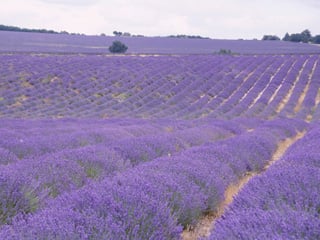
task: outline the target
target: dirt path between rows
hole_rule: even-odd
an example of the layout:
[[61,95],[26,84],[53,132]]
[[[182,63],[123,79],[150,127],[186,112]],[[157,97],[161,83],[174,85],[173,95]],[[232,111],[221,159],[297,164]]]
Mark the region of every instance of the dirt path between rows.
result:
[[307,63],[310,60],[306,60],[303,64],[298,74],[297,75],[295,80],[287,93],[278,106],[276,110],[276,113],[279,114],[284,108],[289,101],[293,93],[296,86],[299,81]]
[[297,114],[300,110],[302,107],[303,102],[305,99],[309,90],[314,73],[318,64],[318,60],[314,62],[312,69],[308,76],[308,81],[303,91],[300,96],[296,105],[294,109],[295,114]]
[[194,240],[207,237],[211,234],[210,233],[214,227],[214,224],[217,219],[221,217],[227,208],[232,202],[235,196],[239,193],[243,186],[245,186],[249,181],[251,179],[257,175],[262,173],[268,169],[272,164],[279,160],[290,146],[295,142],[304,136],[305,132],[300,132],[294,137],[285,139],[279,143],[277,149],[268,163],[264,167],[260,172],[249,172],[235,184],[231,184],[226,190],[224,196],[225,194],[225,199],[219,206],[217,212],[213,212],[209,213],[201,218],[198,223],[194,228],[183,231],[182,236],[182,240]]

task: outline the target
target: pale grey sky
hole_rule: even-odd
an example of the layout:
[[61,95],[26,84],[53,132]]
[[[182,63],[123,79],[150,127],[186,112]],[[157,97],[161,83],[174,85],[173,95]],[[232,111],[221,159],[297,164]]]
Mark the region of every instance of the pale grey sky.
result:
[[283,37],[286,32],[293,33],[301,32],[305,29],[309,29],[313,35],[320,34],[319,18],[320,14],[320,0],[314,0],[185,0],[159,0],[155,1],[147,0],[1,0],[0,15],[0,24],[31,28],[44,28],[59,31],[65,30],[69,32],[92,34],[104,33],[111,36],[114,30],[150,36],[164,36],[174,34],[183,34],[207,36],[212,38],[227,39],[235,39],[242,38],[247,39],[260,38],[265,34],[273,34]]

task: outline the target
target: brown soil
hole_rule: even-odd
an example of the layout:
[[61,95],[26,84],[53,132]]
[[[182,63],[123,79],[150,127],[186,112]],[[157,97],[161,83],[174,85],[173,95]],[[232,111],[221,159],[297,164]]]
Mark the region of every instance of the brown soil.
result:
[[315,70],[318,62],[317,60],[314,64],[310,74],[309,73],[308,82],[305,87],[303,91],[298,100],[297,104],[294,109],[294,112],[297,113],[300,111],[302,104],[310,87],[311,81]]
[[306,118],[305,120],[308,122],[311,122],[313,119],[313,114],[314,112],[318,107],[320,103],[320,90],[319,88],[317,95],[315,99],[315,106],[313,107],[311,111],[312,111]]
[[299,80],[304,69],[307,62],[306,60],[303,65],[296,78],[293,84],[287,94],[282,100],[276,110],[276,113],[280,113],[285,106],[288,102],[293,92],[296,85]]
[[[233,97],[243,85],[254,73],[256,69],[254,70],[248,74],[238,86],[236,90],[234,90],[230,96],[222,101],[219,106],[222,106],[223,105]],[[235,77],[236,79],[238,75],[240,75],[241,72]]]
[[307,122],[311,122],[313,118],[313,116],[314,115],[310,114],[306,117],[305,121]]
[[273,94],[270,98],[268,102],[268,105],[272,102],[282,87],[283,81],[286,80],[287,77],[289,73],[293,68],[296,62],[294,62],[291,66],[289,70],[287,71],[287,75],[286,75],[281,83],[280,85],[279,83],[279,85]]
[[270,82],[271,84],[274,78],[278,73],[284,65],[284,63],[282,63],[270,78],[268,83],[265,87],[258,95],[250,105],[248,108],[248,109],[252,108],[261,97],[263,94],[268,88],[270,84]]
[[320,103],[320,90],[319,88],[318,93],[316,99],[316,106],[317,108]]
[[288,138],[283,141],[279,143],[277,149],[270,160],[265,166],[262,171],[258,172],[249,172],[236,183],[232,184],[226,189],[225,194],[225,199],[218,207],[218,212],[211,212],[202,217],[199,221],[197,225],[192,228],[186,229],[182,234],[182,240],[194,240],[210,236],[210,233],[214,227],[214,224],[217,219],[221,217],[227,208],[232,202],[234,198],[240,191],[252,178],[261,173],[265,171],[274,163],[279,160],[289,147],[295,142],[299,139],[303,137],[306,131],[298,133],[294,138]]

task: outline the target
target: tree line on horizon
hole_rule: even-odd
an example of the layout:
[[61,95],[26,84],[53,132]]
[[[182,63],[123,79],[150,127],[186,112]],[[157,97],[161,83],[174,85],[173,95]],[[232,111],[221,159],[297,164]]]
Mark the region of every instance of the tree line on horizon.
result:
[[0,23],[0,31],[6,31],[23,32],[29,32],[46,33],[57,34],[60,32],[53,31],[55,30],[39,29],[34,29],[22,28],[14,26],[1,25]]
[[312,36],[310,30],[306,29],[300,33],[296,33],[290,34],[287,32],[283,38],[281,40],[278,36],[274,35],[264,35],[262,39],[263,40],[278,40],[296,42],[309,43],[320,44],[320,35],[318,35]]
[[[280,40],[285,41],[298,42],[309,43],[320,44],[320,34],[318,35],[312,36],[311,31],[307,29],[299,33],[295,33],[289,34],[288,31],[282,39],[276,35],[264,35],[262,39],[260,40],[273,40],[278,41]],[[0,24],[0,31],[4,31],[25,32],[48,33],[53,34],[70,34],[66,31],[64,31],[58,32],[53,30],[41,29],[34,29],[22,28],[14,26],[9,26]],[[170,35],[166,37],[173,38],[180,38],[201,39],[210,39],[210,38],[197,35],[187,35],[180,34],[176,35]],[[128,37],[144,37],[144,35],[133,35],[127,32],[113,31],[113,35],[119,37],[123,36]],[[105,34],[101,34],[101,36],[106,36]],[[74,33],[71,34],[74,35]]]

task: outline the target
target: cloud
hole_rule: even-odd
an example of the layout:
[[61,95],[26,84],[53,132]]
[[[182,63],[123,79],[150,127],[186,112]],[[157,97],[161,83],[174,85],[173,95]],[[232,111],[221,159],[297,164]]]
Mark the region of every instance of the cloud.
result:
[[98,0],[38,0],[39,2],[52,4],[67,5],[77,7],[77,6],[81,6],[86,5],[84,6],[93,5],[100,1]]
[[10,0],[1,2],[0,15],[0,22],[4,24],[35,28],[45,28],[59,31],[63,30],[89,34],[98,34],[102,33],[111,34],[114,30],[130,32],[134,34],[155,35],[186,34],[207,36],[217,38],[261,38],[263,34],[275,34],[281,37],[286,33],[300,32],[308,27],[313,34],[320,34],[320,26],[317,22],[320,4],[317,0],[271,0],[267,1],[245,0],[240,1],[234,0],[186,0],[164,0],[160,1],[140,0],[32,0],[25,1],[20,0]]

